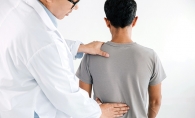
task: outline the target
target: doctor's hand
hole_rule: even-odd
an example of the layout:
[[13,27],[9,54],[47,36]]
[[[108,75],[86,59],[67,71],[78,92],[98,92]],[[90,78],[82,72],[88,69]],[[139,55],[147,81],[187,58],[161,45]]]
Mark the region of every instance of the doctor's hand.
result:
[[95,55],[99,55],[105,57],[109,57],[109,54],[101,50],[101,46],[105,43],[97,41],[94,41],[88,44],[81,44],[78,50],[78,52],[81,52],[90,54]]
[[118,103],[104,103],[102,104],[98,98],[96,100],[100,106],[101,110],[102,110],[102,114],[100,118],[114,118],[123,116],[124,114],[128,112],[129,108],[126,104]]

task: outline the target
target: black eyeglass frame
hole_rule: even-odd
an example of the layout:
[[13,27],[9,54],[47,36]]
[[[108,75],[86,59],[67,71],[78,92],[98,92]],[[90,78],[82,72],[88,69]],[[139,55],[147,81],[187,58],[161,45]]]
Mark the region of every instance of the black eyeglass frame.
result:
[[73,5],[71,9],[73,9],[80,0],[78,0],[75,2],[72,0],[67,0],[73,4]]

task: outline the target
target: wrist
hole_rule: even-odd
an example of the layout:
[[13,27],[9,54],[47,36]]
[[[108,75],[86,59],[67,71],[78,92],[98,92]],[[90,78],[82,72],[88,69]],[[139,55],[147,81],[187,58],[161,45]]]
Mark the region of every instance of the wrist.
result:
[[85,45],[84,44],[80,44],[80,45],[78,49],[78,53],[85,53]]

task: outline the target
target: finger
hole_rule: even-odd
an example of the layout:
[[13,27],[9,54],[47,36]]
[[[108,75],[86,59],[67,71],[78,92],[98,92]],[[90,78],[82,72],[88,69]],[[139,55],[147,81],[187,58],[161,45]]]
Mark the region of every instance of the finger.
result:
[[96,101],[100,101],[100,99],[96,97],[95,101],[96,99]]
[[103,51],[99,51],[98,55],[105,57],[109,57],[109,54]]
[[114,111],[125,111],[129,110],[129,107],[116,107],[115,106]]
[[100,42],[102,46],[105,42]]
[[102,104],[102,103],[99,98],[96,98],[96,101],[99,105]]
[[126,104],[120,103],[113,103],[113,107],[128,107]]
[[115,110],[114,114],[117,115],[122,115],[128,112],[129,111],[118,111],[116,112]]

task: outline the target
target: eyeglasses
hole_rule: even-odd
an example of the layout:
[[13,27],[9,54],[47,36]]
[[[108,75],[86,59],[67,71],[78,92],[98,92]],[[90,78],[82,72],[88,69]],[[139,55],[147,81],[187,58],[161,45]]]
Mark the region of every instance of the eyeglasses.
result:
[[74,0],[67,0],[73,4],[73,5],[71,9],[73,9],[80,0],[77,0],[75,3]]

